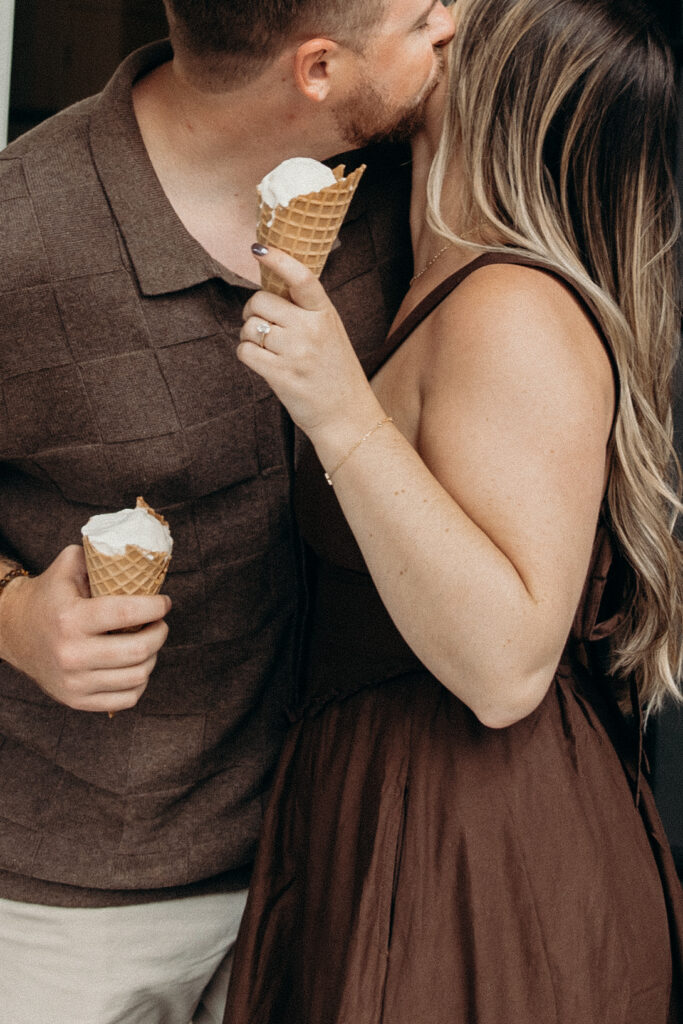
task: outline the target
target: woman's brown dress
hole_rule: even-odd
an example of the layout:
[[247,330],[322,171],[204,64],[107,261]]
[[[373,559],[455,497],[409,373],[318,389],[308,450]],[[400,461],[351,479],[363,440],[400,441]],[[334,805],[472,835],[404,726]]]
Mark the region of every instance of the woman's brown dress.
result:
[[[236,955],[225,1022],[239,1024],[659,1024],[681,1020],[681,891],[649,786],[643,778],[638,714],[633,725],[618,712],[608,681],[600,671],[604,642],[621,615],[614,597],[622,592],[621,568],[604,521],[598,527],[592,565],[570,639],[546,698],[531,715],[507,729],[490,730],[428,673],[404,643],[382,605],[334,497],[310,448],[299,473],[298,506],[311,561],[311,628],[301,699],[278,769]],[[470,272],[498,257],[480,257],[430,295],[391,338],[371,372],[377,369],[439,301]]]

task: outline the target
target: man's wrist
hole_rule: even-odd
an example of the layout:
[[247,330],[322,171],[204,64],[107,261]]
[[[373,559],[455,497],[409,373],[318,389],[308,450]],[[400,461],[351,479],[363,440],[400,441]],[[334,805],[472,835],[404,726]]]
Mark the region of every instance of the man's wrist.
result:
[[21,566],[16,563],[8,563],[3,559],[0,566],[2,584],[0,588],[0,659],[13,663],[11,654],[7,647],[7,621],[11,613],[13,598],[9,601],[7,596],[10,591],[13,593],[27,582],[30,574]]
[[22,577],[27,577],[30,575],[28,571],[19,565],[15,564],[3,572],[4,566],[0,564],[0,593],[0,597],[8,585],[15,579]]

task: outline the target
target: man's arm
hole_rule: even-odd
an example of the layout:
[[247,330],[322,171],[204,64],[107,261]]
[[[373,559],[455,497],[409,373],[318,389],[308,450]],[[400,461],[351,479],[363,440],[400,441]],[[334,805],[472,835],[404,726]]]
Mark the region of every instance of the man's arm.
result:
[[4,555],[0,555],[0,595],[5,586],[10,585],[12,574],[22,575],[27,574],[26,570],[17,562],[8,558]]

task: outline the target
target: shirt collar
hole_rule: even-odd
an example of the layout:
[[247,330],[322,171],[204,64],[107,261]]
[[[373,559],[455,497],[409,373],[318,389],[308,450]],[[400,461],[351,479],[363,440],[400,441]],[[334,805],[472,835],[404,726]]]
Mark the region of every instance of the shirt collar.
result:
[[[154,170],[144,145],[133,109],[132,90],[136,80],[172,58],[173,53],[169,40],[142,47],[124,60],[98,98],[90,123],[90,143],[95,167],[124,240],[142,293],[146,295],[159,295],[186,289],[218,277],[233,285],[247,288],[249,283],[217,262],[186,229],[168,201]],[[365,151],[353,151],[326,161],[332,167],[344,162],[347,174],[363,161]],[[344,222],[354,220],[365,211],[367,203],[362,181]]]
[[143,295],[157,295],[186,289],[220,276],[230,283],[245,285],[244,280],[220,266],[188,232],[169,203],[148,157],[133,110],[132,89],[136,80],[173,57],[168,40],[146,46],[132,54],[122,63],[99,97],[90,124],[90,143],[96,169],[123,237]]

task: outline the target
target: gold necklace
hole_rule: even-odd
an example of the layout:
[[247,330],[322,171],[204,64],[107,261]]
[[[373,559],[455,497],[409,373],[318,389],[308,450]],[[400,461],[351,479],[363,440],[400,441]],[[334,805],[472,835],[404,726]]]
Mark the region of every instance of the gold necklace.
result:
[[427,263],[421,270],[410,279],[409,286],[410,286],[424,274],[447,250],[453,246],[454,242],[449,242],[438,251]]

